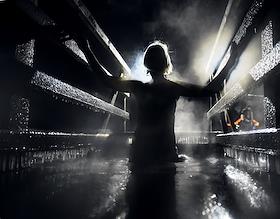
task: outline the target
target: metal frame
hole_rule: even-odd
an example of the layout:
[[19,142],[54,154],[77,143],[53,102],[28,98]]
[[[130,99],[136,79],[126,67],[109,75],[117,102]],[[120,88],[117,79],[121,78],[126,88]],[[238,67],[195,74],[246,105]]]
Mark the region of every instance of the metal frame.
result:
[[48,75],[44,73],[37,71],[33,77],[31,83],[32,84],[37,86],[41,88],[46,91],[49,91],[67,98],[69,102],[72,101],[78,102],[80,106],[85,106],[91,108],[93,107],[101,110],[121,117],[125,119],[129,119],[129,113],[92,95],[59,80]]
[[90,12],[81,0],[68,0],[69,3],[78,11],[81,18],[90,30],[98,40],[102,43],[104,47],[108,49],[118,61],[121,65],[124,71],[125,75],[126,76],[130,76],[131,72],[130,68],[129,67],[122,57],[113,44],[106,35],[100,27]]
[[[121,117],[125,119],[129,119],[129,113],[119,108],[114,106],[114,101],[110,104],[96,97],[70,85],[63,82],[44,73],[37,71],[34,75],[31,83],[51,92],[61,95],[69,99],[69,101],[75,101],[79,103],[79,105],[85,105],[90,108],[94,107],[105,112],[108,112]],[[88,16],[85,22],[89,28],[107,48],[111,51],[114,56],[124,68],[127,73],[131,73],[129,68],[119,53],[99,26],[85,6],[79,1],[74,1],[75,4],[79,4],[81,12],[86,13]],[[40,8],[30,1],[22,0],[17,0],[16,5],[20,8],[38,24],[41,26],[55,26],[56,24],[53,20],[46,15]],[[56,41],[56,37],[51,34],[47,34],[50,35],[50,39],[60,46],[64,48],[68,53],[78,61],[88,66],[87,61],[83,53],[78,46],[74,40],[69,39],[61,43]],[[17,47],[16,56],[17,60],[31,67],[33,66],[34,44],[34,39],[32,46],[26,47],[31,43],[22,45],[24,46],[18,45]],[[74,92],[67,93],[63,91],[62,86]],[[49,81],[55,82],[55,86],[51,85]],[[110,117],[109,115],[107,120],[106,118],[106,123],[108,123]],[[78,93],[80,96],[75,95]],[[87,99],[83,99],[84,96]],[[32,51],[32,54],[29,52]]]
[[[251,88],[257,85],[260,81],[264,80],[264,76],[268,75],[275,67],[279,65],[280,61],[280,41],[273,47],[272,23],[271,20],[261,33],[262,53],[262,59],[252,68],[228,90],[222,98],[214,104],[207,113],[208,120],[216,114],[221,112],[227,108]],[[246,15],[244,19],[233,40],[236,44],[240,44],[241,40],[244,39],[248,31],[248,29],[252,24],[263,6],[263,0],[256,0],[253,4]],[[251,82],[248,87],[248,84],[244,85],[242,81],[249,81]],[[209,83],[213,86],[214,80]]]

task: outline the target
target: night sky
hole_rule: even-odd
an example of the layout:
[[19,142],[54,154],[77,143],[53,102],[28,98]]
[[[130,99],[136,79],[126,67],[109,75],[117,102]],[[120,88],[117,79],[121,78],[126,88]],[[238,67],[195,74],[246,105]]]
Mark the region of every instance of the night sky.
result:
[[[111,40],[127,62],[131,68],[134,64],[136,56],[151,42],[156,39],[166,42],[169,46],[173,63],[178,76],[183,76],[182,79],[193,83],[205,83],[208,77],[204,71],[207,62],[219,28],[228,1],[222,0],[133,0],[110,0],[98,1],[84,0],[85,3],[101,27]],[[224,49],[227,45],[223,45]]]

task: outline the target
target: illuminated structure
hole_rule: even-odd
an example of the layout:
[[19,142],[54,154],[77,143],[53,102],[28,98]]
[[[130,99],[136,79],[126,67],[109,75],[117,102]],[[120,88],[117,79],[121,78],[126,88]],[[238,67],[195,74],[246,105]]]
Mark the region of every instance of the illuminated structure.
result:
[[[3,156],[0,156],[0,167],[2,171],[9,169],[15,169],[27,166],[26,162],[30,163],[33,158],[27,157],[27,161],[23,162],[29,152],[35,150],[44,154],[46,150],[51,150],[55,149],[59,151],[68,150],[87,151],[92,150],[93,142],[102,142],[112,133],[116,133],[120,130],[126,132],[127,122],[129,115],[127,111],[128,94],[118,93],[112,95],[112,91],[98,84],[98,80],[94,74],[95,69],[90,69],[83,53],[79,48],[74,39],[70,37],[71,33],[82,27],[85,32],[89,30],[91,39],[98,44],[108,52],[108,60],[115,70],[112,72],[123,73],[118,70],[123,69],[126,76],[130,75],[130,70],[126,63],[84,5],[78,1],[63,3],[62,7],[68,7],[69,13],[78,13],[81,18],[76,25],[68,26],[69,20],[65,21],[56,10],[48,11],[50,5],[40,2],[40,8],[37,1],[23,0],[25,1],[6,2],[2,4],[4,10],[14,9],[19,15],[19,19],[15,21],[19,32],[15,33],[8,28],[3,30],[1,47],[6,48],[6,54],[2,58],[3,75],[7,75],[2,80],[1,93],[5,94],[2,103],[7,106],[1,115],[0,132],[1,137],[0,143]],[[8,156],[16,157],[9,161]],[[36,152],[30,157],[37,157]],[[47,13],[51,14],[54,18],[53,20]],[[86,152],[78,152],[82,154],[86,156]],[[87,124],[79,121],[87,121]]]
[[[12,26],[2,25],[0,37],[1,58],[0,91],[0,195],[0,218],[134,218],[224,218],[279,218],[280,142],[279,128],[280,124],[279,64],[280,16],[274,0],[229,1],[226,9],[227,19],[221,19],[224,27],[230,26],[233,33],[229,45],[222,45],[217,39],[217,46],[223,47],[224,55],[217,66],[211,66],[214,72],[208,72],[210,79],[208,87],[216,92],[210,99],[204,98],[200,107],[190,107],[193,111],[201,111],[210,122],[210,130],[184,132],[185,122],[194,130],[195,124],[184,118],[188,117],[183,110],[180,119],[183,125],[182,132],[176,132],[177,142],[180,153],[186,154],[186,162],[176,163],[165,163],[133,171],[128,161],[128,152],[133,142],[132,126],[134,113],[132,99],[128,94],[106,89],[96,75],[94,66],[89,67],[85,56],[76,43],[76,31],[91,40],[94,50],[109,71],[130,78],[130,70],[120,54],[92,16],[89,5],[113,3],[118,6],[123,2],[138,9],[138,4],[148,2],[148,7],[156,1],[120,1],[63,0],[55,1],[33,0],[0,1],[0,11],[13,11],[8,15],[0,14],[12,22]],[[233,127],[245,106],[250,106],[260,126],[256,129],[236,131]],[[235,28],[228,24],[231,20],[231,7],[234,12]],[[184,1],[172,1],[181,9]],[[187,2],[202,3],[209,7],[204,0]],[[216,10],[218,2],[226,2],[222,0],[213,2]],[[0,18],[0,24],[5,24],[7,20]],[[107,11],[100,20],[109,17]],[[118,34],[123,38],[123,33],[117,28]],[[189,107],[178,101],[179,108],[183,106]],[[215,10],[213,16],[217,15],[219,11]],[[192,37],[195,31],[189,31]],[[235,73],[239,76],[233,80]],[[17,13],[19,19],[14,19]],[[248,61],[251,65],[245,66]],[[222,39],[222,28],[220,34]]]
[[[274,13],[278,6],[270,1],[261,1],[255,0],[252,4],[244,18],[233,39],[231,45],[236,45],[233,54],[232,48],[228,49],[220,65],[225,66],[224,60],[229,60],[236,65],[222,68],[218,65],[215,69],[219,69],[214,76],[210,80],[208,86],[212,88],[220,88],[215,97],[212,98],[212,105],[207,113],[207,117],[211,120],[215,127],[211,127],[215,130],[223,130],[226,134],[219,134],[217,137],[217,142],[230,147],[234,147],[234,150],[241,151],[246,150],[247,145],[250,152],[253,146],[256,150],[274,150],[279,139],[279,134],[276,128],[280,126],[280,106],[278,90],[279,84],[279,66],[280,62],[279,37],[278,29],[280,28],[277,20],[280,18]],[[238,121],[238,113],[242,113],[236,109],[249,102],[256,102],[252,110],[259,113],[260,124],[260,130],[237,133],[233,133],[234,121]],[[242,69],[242,66],[238,66],[238,62],[243,53],[254,53],[248,49],[251,42],[261,46],[254,50],[255,54],[259,51],[260,55],[259,58],[251,68],[247,70]],[[239,77],[233,81],[230,74],[236,69],[240,69]],[[236,55],[229,58],[229,53]],[[219,128],[219,124],[222,124],[222,129]],[[234,63],[231,59],[235,59]],[[271,140],[268,139],[270,135]]]
[[[12,72],[6,84],[12,83],[20,85],[7,89],[5,100],[8,107],[1,117],[1,130],[5,133],[10,130],[17,132],[24,131],[23,135],[36,131],[47,133],[51,130],[57,133],[68,133],[69,135],[81,133],[107,134],[111,130],[114,134],[114,129],[127,131],[129,115],[129,96],[124,93],[113,92],[102,85],[94,73],[95,69],[90,69],[85,56],[76,43],[73,33],[78,32],[87,37],[104,51],[102,57],[106,56],[108,60],[110,71],[128,78],[130,77],[130,69],[120,54],[98,24],[84,3],[78,0],[63,2],[53,7],[52,3],[25,0],[4,4],[7,9],[13,6],[23,19],[16,25],[26,27],[18,31],[17,37],[9,39],[9,28],[3,37],[7,43],[6,72]],[[232,131],[233,123],[237,118],[230,112],[240,100],[262,83],[264,93],[252,96],[261,96],[263,105],[262,111],[264,118],[260,123],[261,128],[274,128],[279,126],[279,103],[276,90],[278,78],[276,74],[280,60],[280,43],[273,40],[278,39],[274,30],[278,28],[277,17],[273,12],[274,8],[272,3],[264,0],[257,0],[252,2],[247,12],[241,20],[221,61],[212,73],[208,88],[217,90],[216,95],[211,98],[211,107],[207,113],[207,117],[212,123],[211,131],[226,132]],[[227,83],[235,66],[251,40],[259,41],[261,57],[247,72],[242,72],[242,76],[238,80],[231,83]],[[215,142],[214,133],[209,136],[202,132],[199,136],[196,132],[188,136],[178,133],[178,142]],[[61,16],[60,9],[66,7],[68,14],[76,14],[72,19]],[[236,7],[234,2],[230,1],[226,10],[227,17],[230,14],[231,7]],[[89,125],[85,126],[78,122],[79,119],[86,121],[94,121]],[[227,25],[228,20],[224,18],[220,31],[221,35],[223,27]],[[77,118],[69,120],[69,115],[77,114]],[[46,122],[51,119],[57,122]],[[189,140],[191,139],[204,139],[202,140]]]

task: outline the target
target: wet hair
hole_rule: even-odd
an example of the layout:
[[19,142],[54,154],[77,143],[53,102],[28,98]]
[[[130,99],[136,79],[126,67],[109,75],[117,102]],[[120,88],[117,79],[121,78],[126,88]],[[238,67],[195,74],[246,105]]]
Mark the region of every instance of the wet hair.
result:
[[152,43],[146,48],[144,55],[144,64],[148,70],[148,72],[154,72],[163,73],[166,75],[172,72],[172,68],[173,68],[169,54],[167,45],[165,43],[158,41],[156,41]]

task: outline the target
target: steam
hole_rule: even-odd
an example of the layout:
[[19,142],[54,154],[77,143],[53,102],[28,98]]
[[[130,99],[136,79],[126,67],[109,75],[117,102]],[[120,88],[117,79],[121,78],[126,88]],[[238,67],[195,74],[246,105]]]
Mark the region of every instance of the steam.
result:
[[142,51],[137,51],[135,56],[134,57],[134,62],[131,69],[131,79],[136,80],[137,80],[141,81],[145,83],[151,80],[152,79],[150,75],[145,72],[147,72],[146,68],[143,63],[144,63],[144,52]]
[[205,105],[204,107],[201,103],[194,101],[189,101],[183,98],[180,98],[177,103],[177,106],[175,116],[175,132],[192,132],[207,131],[208,129],[208,122],[205,114],[206,110]]
[[258,37],[254,37],[256,38],[252,39],[241,55],[239,59],[239,61],[236,67],[233,72],[232,72],[228,81],[227,84],[229,87],[235,82],[244,76],[244,74],[247,74],[252,67],[261,59],[261,52],[260,45],[260,41]]
[[[169,44],[172,51],[171,57],[176,71],[181,74],[185,81],[202,85],[206,83],[210,75],[205,70],[208,61],[222,20],[227,3],[227,0],[222,4],[218,4],[214,1],[210,1],[206,2],[201,0],[196,1],[188,1],[184,3],[175,1],[167,3],[162,3],[159,18],[149,25],[147,32],[157,38],[161,39]],[[226,50],[232,33],[226,27],[221,36],[211,62],[209,65],[209,69],[213,69],[217,64]],[[160,33],[160,37],[154,34]]]
[[[181,80],[195,84],[205,85],[209,78],[209,74],[217,65],[226,51],[233,34],[234,28],[230,25],[225,25],[219,39],[211,63],[209,63],[209,72],[206,73],[205,69],[210,57],[213,46],[228,3],[227,1],[217,3],[215,0],[210,0],[206,2],[201,0],[192,0],[183,2],[175,0],[167,2],[162,1],[155,13],[154,19],[143,23],[144,37],[150,40],[143,47],[147,46],[152,39],[161,40],[168,44],[171,58],[174,68],[174,72],[167,78],[171,80]],[[208,110],[208,106],[194,100],[190,101],[181,97],[177,104],[175,123],[175,131],[204,131],[208,130],[208,123],[204,113]],[[151,79],[149,75],[147,77],[145,68],[143,65],[143,54],[140,50],[134,56],[134,61],[132,65],[132,75],[133,79],[140,80],[146,82]],[[227,20],[232,20],[232,17]]]

